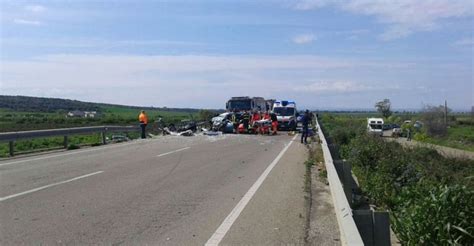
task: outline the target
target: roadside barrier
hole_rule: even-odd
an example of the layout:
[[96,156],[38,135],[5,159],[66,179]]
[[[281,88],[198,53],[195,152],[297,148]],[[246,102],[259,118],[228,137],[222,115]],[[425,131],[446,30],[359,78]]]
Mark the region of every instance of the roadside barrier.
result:
[[352,210],[348,201],[346,197],[342,183],[341,183],[337,172],[325,137],[321,129],[317,117],[312,118],[316,118],[316,122],[317,129],[323,152],[326,169],[327,173],[327,177],[329,184],[334,205],[337,219],[341,236],[341,245],[365,245],[354,220]]
[[10,132],[0,133],[0,142],[9,142],[9,152],[10,156],[14,156],[14,142],[18,140],[49,137],[58,136],[64,136],[64,148],[68,148],[68,136],[76,134],[82,134],[101,133],[102,140],[102,144],[106,144],[106,133],[111,132],[122,132],[139,131],[141,127],[135,126],[95,126],[93,127],[86,127],[68,128],[56,129],[38,130],[28,131]]
[[351,164],[341,160],[333,160],[333,155],[338,156],[337,145],[332,144],[328,144],[317,118],[314,117],[322,147],[327,173],[329,183],[341,235],[341,241],[343,245],[364,245],[371,246],[376,245],[387,246],[391,245],[390,230],[390,221],[388,212],[384,211],[375,211],[373,208],[357,209],[354,203],[361,202],[361,196],[354,191],[359,189],[351,170]]

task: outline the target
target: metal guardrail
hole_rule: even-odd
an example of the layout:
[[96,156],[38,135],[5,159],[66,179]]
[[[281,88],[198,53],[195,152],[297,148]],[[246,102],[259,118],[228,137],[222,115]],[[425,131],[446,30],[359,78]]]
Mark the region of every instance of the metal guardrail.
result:
[[341,241],[342,245],[364,245],[364,243],[356,224],[354,220],[352,210],[348,201],[336,169],[325,137],[322,131],[318,121],[315,116],[316,120],[316,124],[318,131],[319,138],[321,142],[327,174],[327,178],[329,183],[334,205],[341,236]]
[[45,137],[64,136],[64,147],[67,148],[68,144],[68,136],[71,135],[80,134],[101,133],[102,137],[102,144],[106,144],[106,133],[111,132],[124,132],[137,131],[141,128],[137,126],[95,126],[93,127],[86,127],[66,128],[58,129],[36,130],[28,131],[10,132],[0,133],[0,142],[9,142],[10,157],[14,155],[14,142],[19,140],[26,139],[40,138]]

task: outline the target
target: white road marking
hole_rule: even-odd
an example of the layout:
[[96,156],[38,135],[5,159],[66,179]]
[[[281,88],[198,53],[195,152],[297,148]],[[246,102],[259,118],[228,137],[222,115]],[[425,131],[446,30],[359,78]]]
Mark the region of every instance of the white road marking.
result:
[[111,149],[113,148],[126,146],[139,143],[142,141],[132,141],[134,142],[110,145],[102,147],[92,147],[89,149],[70,152],[56,155],[51,155],[30,159],[28,159],[15,161],[4,163],[0,163],[0,166],[5,166],[14,164],[27,162],[40,160],[70,155],[88,152],[100,150],[105,149]]
[[102,173],[104,171],[99,171],[97,172],[96,172],[84,175],[67,180],[55,183],[40,187],[30,190],[15,194],[3,197],[0,198],[0,202],[3,201],[16,197],[24,195],[38,191],[55,186],[62,184],[63,184],[91,176]]
[[274,168],[281,158],[291,145],[294,140],[296,139],[297,135],[295,135],[290,142],[278,155],[273,161],[265,170],[257,180],[242,198],[227,217],[224,220],[211,237],[205,244],[207,246],[214,246],[219,244],[243,210],[259,188],[271,171]]
[[174,153],[185,150],[190,148],[191,147],[187,147],[179,149],[173,151],[167,152],[156,156],[159,157],[160,157]]

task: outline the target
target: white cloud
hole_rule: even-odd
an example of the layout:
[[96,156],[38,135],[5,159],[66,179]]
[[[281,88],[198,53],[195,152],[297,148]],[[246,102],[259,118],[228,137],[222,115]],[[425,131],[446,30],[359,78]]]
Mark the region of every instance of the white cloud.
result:
[[335,6],[339,9],[353,13],[376,17],[379,22],[388,25],[388,28],[378,37],[383,40],[391,40],[405,37],[413,33],[423,31],[431,31],[440,27],[441,23],[444,19],[465,17],[474,15],[474,9],[472,0],[426,0],[422,1],[406,0],[349,0],[345,1],[329,0],[303,0],[294,5],[294,9],[305,10],[319,8],[330,5]]
[[44,12],[46,9],[46,7],[39,5],[27,5],[26,7],[25,5],[25,10],[35,13],[37,13]]
[[453,45],[458,46],[473,46],[474,44],[474,39],[472,38],[465,38],[460,40],[459,40],[453,43]]
[[302,1],[297,1],[293,7],[298,10],[308,10],[316,8],[320,8],[325,6],[333,2],[332,0],[300,0]]
[[38,26],[42,25],[42,22],[34,20],[18,19],[14,19],[13,22],[17,24],[23,25],[27,25]]
[[315,35],[311,34],[301,34],[303,35],[298,35],[294,37],[293,37],[292,41],[297,44],[307,44],[312,42],[316,40],[318,38]]
[[244,95],[284,98],[290,96],[288,93],[297,93],[291,89],[301,83],[293,81],[307,77],[307,73],[329,71],[336,69],[344,70],[362,66],[373,66],[368,63],[314,56],[197,56],[193,55],[173,56],[79,55],[49,55],[21,61],[2,61],[0,68],[2,79],[0,83],[0,94],[12,94],[63,97],[102,102],[138,105],[167,105],[187,107],[193,105],[201,107],[219,107],[229,96]]
[[352,81],[321,81],[294,87],[293,90],[299,92],[323,93],[344,93],[353,92],[368,91],[373,90],[373,87]]
[[[0,66],[0,94],[43,96],[69,98],[81,100],[124,104],[131,105],[222,108],[228,97],[239,95],[260,96],[272,98],[291,98],[307,105],[344,105],[348,107],[365,105],[369,101],[367,95],[377,97],[401,91],[397,88],[413,89],[412,78],[426,73],[422,64],[407,62],[393,63],[382,60],[339,58],[332,58],[317,56],[293,56],[289,55],[271,56],[210,56],[198,55],[164,56],[63,54],[38,57],[26,60],[2,60]],[[466,95],[466,78],[470,76],[470,70],[455,66],[448,68],[440,68],[435,71],[434,77],[439,77],[441,82],[430,79],[416,84],[432,88],[445,87],[445,79],[438,75],[459,73],[460,69],[466,69],[466,73],[458,82],[449,83],[455,97],[450,101],[465,101],[473,95]],[[419,103],[418,97],[410,98],[404,97],[412,103]],[[314,94],[321,95],[315,98]]]

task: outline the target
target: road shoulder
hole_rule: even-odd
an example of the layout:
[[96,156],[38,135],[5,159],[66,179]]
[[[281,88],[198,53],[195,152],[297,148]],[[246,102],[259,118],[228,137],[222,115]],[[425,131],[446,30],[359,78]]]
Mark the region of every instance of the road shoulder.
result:
[[308,157],[307,148],[295,141],[291,146],[275,167],[252,199],[240,215],[222,241],[222,245],[234,244],[249,245],[259,245],[264,244],[268,245],[289,244],[304,244],[306,216],[305,207],[305,194],[304,190],[305,162]]
[[311,198],[310,219],[307,242],[311,245],[340,245],[340,234],[330,189],[328,184],[320,174],[323,170],[317,166],[313,166],[311,173]]

